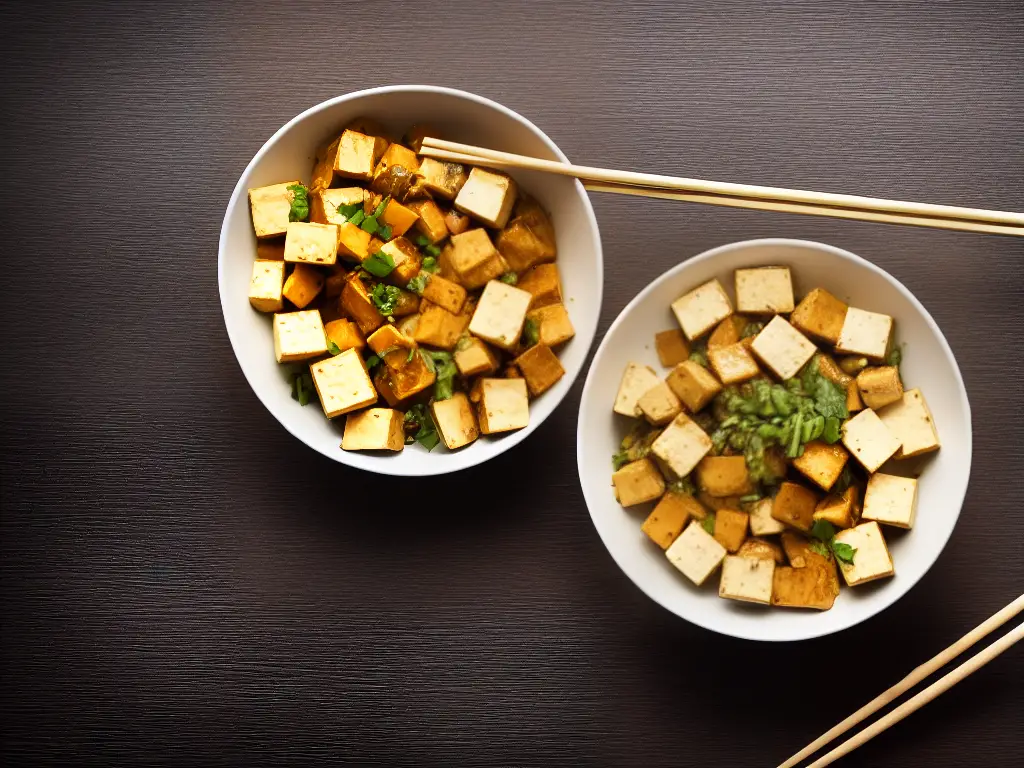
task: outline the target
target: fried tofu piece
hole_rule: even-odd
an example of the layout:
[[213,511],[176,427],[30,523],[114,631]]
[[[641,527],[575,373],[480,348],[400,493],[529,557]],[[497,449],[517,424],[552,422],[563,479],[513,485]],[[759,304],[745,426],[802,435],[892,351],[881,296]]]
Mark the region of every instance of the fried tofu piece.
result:
[[851,528],[859,522],[860,512],[858,505],[858,489],[854,486],[850,486],[841,495],[831,494],[817,503],[813,517],[814,521],[823,520],[838,528]]
[[380,136],[371,136],[352,130],[347,129],[341,134],[332,156],[334,175],[366,181],[370,181],[373,177],[374,169],[387,148],[388,142]]
[[389,369],[385,366],[378,366],[372,378],[375,387],[380,397],[383,397],[385,401],[390,408],[406,408],[406,402],[398,398],[394,391]]
[[893,435],[875,412],[869,409],[865,409],[842,424],[842,442],[850,452],[868,472],[874,472],[886,461],[894,455],[901,446],[900,440]]
[[442,161],[432,158],[422,158],[417,174],[421,179],[420,185],[436,195],[447,200],[455,199],[467,183],[468,176],[463,165],[456,163]]
[[436,400],[431,403],[431,412],[438,431],[446,447],[450,450],[455,450],[473,442],[479,437],[479,430],[477,421],[470,403],[465,393],[456,391],[448,400]]
[[697,497],[702,505],[716,512],[725,509],[740,509],[742,505],[739,496],[732,496],[718,497],[712,496],[702,489],[698,489]]
[[345,222],[338,227],[337,253],[347,260],[362,263],[371,253],[375,253],[379,248],[373,248],[373,239],[370,234],[349,222]]
[[322,289],[324,284],[324,275],[315,268],[307,264],[300,263],[296,265],[286,280],[283,287],[282,295],[298,308],[303,309],[309,305]]
[[679,414],[651,445],[651,452],[679,477],[684,477],[690,473],[699,462],[710,450],[712,446],[711,440],[705,432],[685,414]]
[[391,382],[391,387],[395,397],[400,401],[405,401],[432,386],[436,381],[436,373],[427,366],[421,355],[417,354],[398,369],[391,369],[389,374]]
[[670,329],[656,333],[655,338],[656,351],[662,366],[669,368],[673,368],[688,359],[690,354],[690,348],[681,329]]
[[457,210],[472,216],[490,227],[501,229],[507,224],[516,200],[517,188],[515,181],[506,174],[491,170],[475,167],[470,172],[467,179],[455,198],[454,205]]
[[550,347],[555,347],[572,339],[575,334],[574,328],[565,307],[560,302],[528,311],[527,318],[536,324],[538,332],[539,342]]
[[449,235],[445,221],[445,214],[433,200],[406,201],[405,206],[419,217],[414,225],[415,230],[423,235],[433,244],[439,243]]
[[713,328],[720,322],[733,313],[733,309],[730,299],[716,278],[681,296],[670,305],[687,339],[691,341],[702,336]]
[[480,379],[480,402],[478,408],[478,419],[481,433],[489,434],[520,429],[526,427],[529,422],[529,404],[526,381],[520,378],[491,379],[491,378]]
[[394,263],[394,268],[387,278],[392,283],[404,287],[420,272],[422,261],[422,256],[418,248],[404,237],[396,237],[381,246],[380,253],[389,256]]
[[365,342],[356,324],[348,319],[343,318],[328,322],[325,326],[325,331],[328,338],[343,351],[347,349],[355,349],[360,350],[365,347]]
[[564,303],[560,275],[557,265],[553,263],[545,263],[537,265],[520,276],[516,286],[520,289],[528,292],[532,295],[531,310],[555,304]]
[[381,357],[390,369],[400,369],[409,362],[410,351],[417,348],[416,342],[392,324],[385,324],[368,337],[366,341],[375,354]]
[[273,316],[273,331],[275,355],[278,363],[294,362],[304,360],[326,354],[327,350],[326,336],[319,312],[315,309],[288,313],[278,313]]
[[749,521],[748,513],[732,509],[721,509],[716,512],[714,531],[714,538],[732,554],[738,551],[746,537]]
[[663,549],[667,549],[678,537],[691,516],[692,503],[697,503],[692,496],[667,491],[661,498],[641,527],[642,531],[655,543]]
[[620,382],[613,408],[613,412],[630,417],[641,417],[643,413],[639,406],[639,400],[648,391],[659,384],[660,380],[656,373],[649,367],[633,362],[627,364]]
[[904,391],[898,367],[893,366],[867,367],[857,375],[856,380],[859,393],[865,405],[869,408],[877,410],[902,399]]
[[784,564],[784,556],[781,547],[775,543],[766,539],[756,538],[747,538],[736,552],[738,556],[768,560],[780,564]]
[[780,316],[775,316],[753,340],[751,347],[755,355],[781,380],[789,379],[796,375],[817,351],[816,346]]
[[497,236],[495,242],[498,249],[513,271],[523,272],[538,264],[555,260],[557,253],[554,232],[545,214],[542,210],[539,215],[544,216],[544,223],[532,224],[528,220],[518,216],[508,223]]
[[664,381],[660,382],[643,394],[637,402],[637,405],[648,422],[658,426],[666,424],[674,419],[682,410],[681,402]]
[[792,567],[799,568],[832,563],[831,555],[824,555],[812,548],[812,541],[807,536],[787,530],[780,537],[781,543],[787,559]]
[[345,284],[349,278],[348,273],[341,266],[336,264],[332,269],[335,270],[327,275],[324,284],[324,289],[323,296],[336,299],[340,296]]
[[468,327],[472,334],[502,349],[511,350],[518,344],[528,310],[530,306],[531,297],[528,292],[495,280],[487,283],[472,316]]
[[527,384],[530,394],[535,398],[553,386],[564,376],[565,372],[558,358],[548,346],[541,344],[536,344],[525,351],[515,359],[514,363],[520,371]]
[[390,198],[378,220],[383,224],[391,227],[393,236],[397,237],[404,236],[416,223],[419,219],[418,214],[410,208]]
[[723,546],[704,530],[700,522],[694,521],[689,524],[666,551],[667,559],[684,575],[699,587],[718,568],[728,553]]
[[918,481],[916,479],[880,473],[875,473],[868,481],[865,493],[862,519],[906,529],[912,528],[915,519]]
[[853,564],[840,561],[839,568],[848,586],[854,586],[894,575],[893,562],[880,528],[876,521],[862,523],[854,528],[840,531],[835,534],[835,542],[851,546],[854,550]]
[[696,362],[687,360],[676,367],[666,379],[669,386],[690,412],[695,413],[703,408],[722,390],[722,386],[712,373]]
[[373,173],[374,177],[393,166],[400,166],[410,173],[414,173],[419,169],[420,161],[415,152],[399,143],[391,143],[383,153],[376,165]]
[[341,312],[357,324],[361,333],[368,335],[384,324],[385,320],[376,307],[365,284],[353,274],[342,290],[339,300],[339,305]]
[[826,491],[830,490],[840,475],[849,458],[849,454],[841,445],[815,440],[804,445],[804,453],[792,461],[793,466],[809,479]]
[[249,189],[248,195],[254,230],[257,238],[272,237],[286,233],[289,223],[289,215],[294,194],[288,187],[302,184],[297,180],[262,187]]
[[827,610],[831,608],[837,595],[833,589],[828,570],[822,566],[799,568],[777,566],[773,573],[772,605],[784,607],[810,608],[820,610]]
[[648,502],[660,498],[665,492],[666,487],[664,479],[653,461],[648,458],[643,458],[625,465],[612,474],[612,481],[616,498],[622,506],[626,507]]
[[398,298],[391,316],[395,318],[406,317],[412,315],[418,315],[421,301],[418,295],[407,290],[399,289]]
[[495,373],[498,369],[500,364],[497,358],[485,342],[474,337],[467,337],[464,344],[461,340],[457,343],[454,355],[454,361],[461,375],[467,377],[479,375],[489,375]]
[[276,236],[263,239],[257,241],[257,260],[283,261],[284,255],[284,244],[285,240],[284,236]]
[[508,271],[508,265],[492,243],[486,231],[482,228],[476,228],[451,238],[450,264],[458,276],[458,282],[469,290],[474,290],[499,277]]
[[731,315],[719,323],[708,337],[707,346],[708,351],[734,345],[740,343],[742,333],[748,323],[747,318],[741,315]]
[[883,360],[888,353],[894,324],[891,316],[850,307],[847,312],[836,346],[837,351],[847,354],[861,355],[877,360]]
[[450,210],[445,213],[445,223],[448,230],[451,235],[461,234],[470,228],[471,220],[469,216],[458,211]]
[[310,206],[309,222],[327,225],[331,224],[340,226],[347,222],[347,218],[337,209],[341,206],[362,205],[364,198],[364,190],[357,186],[340,188],[326,188],[311,192],[309,196]]
[[701,489],[710,495],[716,497],[741,496],[751,493],[753,489],[745,458],[740,456],[705,456],[698,464],[696,468],[696,482]]
[[285,265],[283,261],[258,259],[254,261],[249,290],[249,301],[254,308],[262,312],[276,312],[283,309],[283,293]]
[[852,380],[847,386],[847,395],[846,402],[847,410],[852,414],[864,409],[864,404],[857,385],[856,380]]
[[772,518],[803,531],[809,531],[813,523],[813,514],[819,498],[813,491],[795,483],[783,482],[780,486],[772,507]]
[[454,314],[430,302],[422,301],[420,307],[420,318],[414,336],[417,343],[449,350],[453,349],[466,328],[469,320],[468,316],[463,314]]
[[790,318],[792,325],[805,334],[834,346],[838,342],[849,306],[822,288],[815,288],[805,296],[793,311]]
[[325,225],[303,222],[292,222],[288,224],[285,243],[284,261],[321,265],[332,265],[337,261],[338,239],[338,227],[334,225]]
[[773,499],[769,498],[763,498],[752,504],[749,513],[750,517],[749,522],[751,534],[755,536],[764,536],[777,534],[786,530],[785,524],[772,517]]
[[348,349],[339,354],[313,364],[310,370],[326,416],[332,418],[374,404],[377,399],[377,392],[370,378],[360,353],[355,349]]
[[774,560],[728,555],[723,559],[722,572],[719,588],[719,597],[768,605],[771,602],[775,564]]
[[458,314],[463,310],[468,293],[464,287],[437,274],[428,275],[427,281],[421,294],[423,299],[439,306],[451,313]]
[[707,355],[712,368],[718,377],[724,385],[736,384],[754,378],[760,374],[760,370],[756,362],[745,344],[739,342],[730,346],[713,349],[709,347]]
[[736,310],[741,313],[762,314],[774,314],[789,313],[794,310],[794,296],[790,271],[788,267],[761,267],[735,270]]
[[405,445],[404,434],[404,413],[388,408],[371,408],[364,411],[349,414],[346,421],[341,448],[348,451],[363,450],[375,450],[402,451]]
[[934,422],[924,397],[917,388],[905,391],[900,401],[887,406],[878,412],[878,417],[894,437],[899,441],[901,446],[895,457],[900,459],[938,450],[940,443]]

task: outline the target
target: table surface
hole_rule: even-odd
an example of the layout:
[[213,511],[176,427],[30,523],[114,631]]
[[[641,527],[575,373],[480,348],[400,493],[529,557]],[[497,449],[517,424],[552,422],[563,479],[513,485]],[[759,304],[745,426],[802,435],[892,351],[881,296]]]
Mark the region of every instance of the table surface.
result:
[[[908,286],[937,318],[958,358],[973,406],[975,451],[970,491],[958,528],[933,570],[891,610],[839,636],[784,646],[732,640],[691,626],[652,603],[617,570],[591,525],[575,472],[574,435],[581,380],[557,412],[518,450],[461,475],[388,484],[334,463],[293,440],[258,404],[228,346],[218,301],[215,262],[222,211],[239,174],[263,141],[300,110],[343,92],[386,83],[422,82],[460,87],[499,100],[538,123],[576,162],[728,180],[1020,210],[1024,163],[1024,6],[1018,2],[941,4],[715,3],[451,3],[438,6],[393,3],[35,3],[0,10],[4,73],[5,269],[0,543],[3,761],[221,765],[328,758],[362,764],[772,766],[1022,592],[1024,519],[1018,498],[1024,425],[1017,340],[1024,314],[1021,240],[595,196],[608,270],[600,334],[637,290],[675,263],[721,243],[762,236],[809,237],[871,258]],[[1010,653],[846,760],[849,766],[1008,764],[1023,751],[1024,652]]]

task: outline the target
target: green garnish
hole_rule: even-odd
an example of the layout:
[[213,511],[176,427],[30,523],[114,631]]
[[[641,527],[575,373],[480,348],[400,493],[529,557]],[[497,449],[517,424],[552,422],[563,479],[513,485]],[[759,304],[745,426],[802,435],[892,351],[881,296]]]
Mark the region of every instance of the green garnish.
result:
[[328,352],[332,355],[336,356],[342,352],[341,348],[331,339],[327,339],[327,346]]
[[830,523],[823,520],[816,520],[812,526],[810,533],[814,539],[810,545],[811,549],[823,556],[827,557],[830,551],[839,560],[847,564],[853,564],[857,549],[847,544],[835,541],[835,527]]
[[714,535],[716,518],[715,513],[711,512],[700,522],[704,530],[710,535]]
[[401,296],[401,292],[399,288],[381,283],[378,283],[373,289],[370,294],[371,299],[380,313],[385,316],[390,316],[394,311]]
[[697,349],[692,349],[688,359],[707,369],[709,366],[709,361],[704,351]]
[[370,355],[366,360],[366,366],[368,370],[372,369],[381,363],[381,359],[378,355]]
[[626,464],[644,458],[649,454],[651,446],[660,433],[659,429],[638,425],[631,430],[621,441],[619,452],[613,455],[613,466],[618,462],[617,469]]
[[741,339],[743,339],[755,336],[763,330],[765,323],[758,321],[754,321],[746,324],[740,336]]
[[407,438],[406,442],[418,442],[430,452],[439,443],[440,439],[432,419],[425,405],[421,404],[416,404],[405,413],[404,422],[409,431],[416,430]]
[[406,364],[412,361],[415,355],[416,351],[416,347],[410,347],[406,360]]
[[416,236],[413,242],[420,248],[425,248],[431,244],[429,239],[424,235],[421,234]]
[[815,520],[810,531],[810,535],[819,541],[826,542],[830,541],[835,536],[835,528],[830,522],[823,520]]
[[285,188],[292,193],[288,218],[289,222],[294,222],[307,221],[309,214],[309,209],[308,190],[304,185],[298,184],[293,184]]
[[673,493],[689,495],[695,495],[696,491],[694,484],[689,475],[687,475],[668,484],[667,489]]
[[407,290],[408,290],[421,296],[429,280],[429,274],[421,273],[412,278],[407,286]]
[[358,226],[362,223],[366,216],[361,206],[349,219],[349,223]]
[[811,550],[822,557],[827,558],[830,556],[830,551],[827,545],[823,542],[815,539],[810,541],[808,545]]
[[627,464],[631,462],[628,451],[624,450],[621,450],[612,456],[612,460],[613,470],[617,471]]
[[531,347],[539,343],[539,328],[536,322],[533,318],[526,318],[523,329],[523,341],[526,347]]
[[343,217],[346,221],[350,221],[355,214],[363,210],[363,204],[361,203],[343,204],[337,206],[337,211],[339,215]]
[[432,273],[436,272],[438,268],[438,263],[436,258],[432,256],[427,256],[422,260],[421,269],[424,271]]
[[429,370],[436,375],[434,396],[436,400],[444,400],[452,398],[454,379],[458,371],[450,352],[426,350],[421,348],[419,352]]
[[438,257],[441,252],[441,248],[438,246],[432,244],[428,244],[423,250],[431,257]]
[[898,346],[894,346],[890,351],[885,360],[886,365],[898,367],[902,364],[902,349]]
[[831,544],[832,551],[835,555],[837,559],[847,564],[853,564],[857,549],[847,544],[841,542],[837,542],[833,540]]
[[514,272],[508,272],[501,275],[499,279],[502,282],[509,285],[516,285],[518,281],[518,275]]
[[831,491],[838,495],[844,494],[849,487],[853,484],[854,480],[853,475],[848,462],[844,467],[839,476],[833,485]]
[[372,235],[378,232],[379,226],[378,221],[375,217],[369,216],[371,217],[365,217],[360,224],[360,229],[367,232]]
[[378,251],[372,254],[362,263],[362,267],[365,271],[378,278],[385,278],[393,271],[395,264],[393,259],[389,254]]
[[390,225],[383,225],[378,231],[378,237],[385,241],[389,241],[393,235],[393,227]]
[[741,504],[748,504],[756,502],[765,497],[760,493],[752,493],[747,495],[741,496],[739,500]]
[[455,347],[456,351],[462,351],[468,348],[472,343],[472,339],[467,333],[463,333],[458,339]]
[[827,443],[832,444],[838,442],[841,436],[841,422],[839,418],[835,417],[826,417],[825,424],[822,434],[822,439]]
[[311,374],[307,371],[305,372],[299,371],[293,374],[291,384],[292,389],[291,394],[292,398],[298,401],[301,406],[305,406],[311,401],[315,388]]

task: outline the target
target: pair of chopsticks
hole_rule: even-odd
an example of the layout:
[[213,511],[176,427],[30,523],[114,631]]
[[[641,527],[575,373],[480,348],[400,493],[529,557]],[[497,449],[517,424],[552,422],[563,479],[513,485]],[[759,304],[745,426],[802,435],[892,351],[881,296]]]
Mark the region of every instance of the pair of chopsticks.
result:
[[980,233],[1024,236],[1024,213],[1019,213],[881,199],[868,197],[712,181],[606,169],[562,163],[427,137],[423,139],[420,155],[436,159],[508,170],[525,170],[546,172],[578,178],[588,191],[615,193],[731,207],[823,216],[884,223],[910,225]]

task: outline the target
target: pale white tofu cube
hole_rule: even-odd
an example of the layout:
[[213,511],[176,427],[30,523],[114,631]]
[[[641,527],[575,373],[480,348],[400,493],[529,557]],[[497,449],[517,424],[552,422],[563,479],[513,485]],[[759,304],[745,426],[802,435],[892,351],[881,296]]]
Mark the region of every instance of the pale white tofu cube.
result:
[[886,461],[893,456],[900,447],[900,441],[893,435],[875,412],[869,409],[865,409],[842,425],[842,442],[846,447],[868,471],[873,473]]
[[679,414],[651,445],[651,452],[673,472],[680,477],[688,475],[712,448],[711,438],[696,423],[685,414]]
[[881,409],[878,413],[879,418],[900,443],[901,447],[897,453],[896,458],[904,458],[938,450],[940,443],[935,424],[924,397],[918,389],[912,389],[904,392],[902,399]]
[[653,425],[658,426],[666,424],[682,412],[682,406],[679,399],[664,381],[660,382],[647,391],[638,401],[638,406],[646,419]]
[[853,528],[842,530],[836,533],[834,538],[836,542],[849,545],[854,551],[852,564],[838,560],[841,572],[848,586],[853,586],[894,575],[893,563],[879,525],[875,522],[866,522]]
[[452,397],[446,400],[436,400],[431,403],[431,412],[439,433],[446,447],[450,450],[455,450],[471,443],[477,439],[479,432],[477,421],[467,395],[463,392],[455,392]]
[[911,528],[915,519],[918,481],[915,479],[875,472],[870,478],[867,484],[863,504],[862,519],[907,529]]
[[526,381],[520,378],[512,379],[479,379],[481,397],[478,410],[478,422],[481,434],[490,434],[524,428],[529,424],[529,402]]
[[255,233],[258,238],[271,237],[285,233],[289,222],[289,215],[294,194],[288,187],[302,184],[297,180],[248,190],[248,194],[251,212]]
[[660,383],[660,379],[652,368],[633,362],[627,364],[620,383],[613,408],[613,412],[632,417],[639,417],[643,415],[638,403],[640,398],[648,391]]
[[694,521],[687,527],[665,552],[666,556],[673,565],[696,585],[701,585],[719,566],[727,554],[726,549],[712,536],[705,531],[700,522]]
[[353,348],[314,364],[309,368],[326,416],[331,418],[374,404],[377,399],[377,392],[369,376],[363,360],[358,350]]
[[323,265],[332,265],[336,263],[339,237],[337,225],[302,222],[293,222],[288,225],[285,241],[284,261]]
[[765,314],[791,313],[794,309],[795,305],[790,271],[788,267],[762,267],[735,270],[736,305],[738,313]]
[[837,351],[848,354],[862,355],[878,360],[885,358],[888,352],[893,328],[893,318],[887,315],[849,307],[836,346]]
[[326,354],[327,350],[327,342],[325,330],[318,310],[309,310],[275,314],[273,320],[273,331],[275,355],[278,363],[299,361]]
[[283,308],[283,293],[285,265],[283,261],[258,259],[254,261],[249,291],[249,301],[254,308],[262,312],[277,312]]
[[513,349],[518,342],[533,295],[528,292],[496,280],[487,283],[476,307],[469,325],[469,333],[506,350]]
[[508,175],[498,172],[475,167],[470,170],[468,178],[456,197],[454,203],[455,208],[480,220],[490,227],[502,229],[507,223],[517,196],[516,184]]
[[767,536],[781,533],[786,530],[786,525],[772,516],[773,502],[772,498],[764,498],[751,505],[749,511],[749,523],[751,534],[755,536]]
[[771,600],[775,563],[774,559],[767,559],[727,555],[722,564],[722,574],[719,587],[719,596],[724,598],[770,605]]
[[754,339],[751,346],[756,356],[782,380],[792,378],[811,358],[817,350],[816,346],[782,317],[776,315]]
[[404,432],[404,414],[400,411],[387,408],[371,408],[347,415],[341,448],[348,451],[363,450],[375,450],[402,451],[405,445]]
[[732,314],[733,310],[730,299],[717,279],[712,279],[674,301],[671,307],[685,335],[691,340],[698,338],[709,331],[721,321]]

